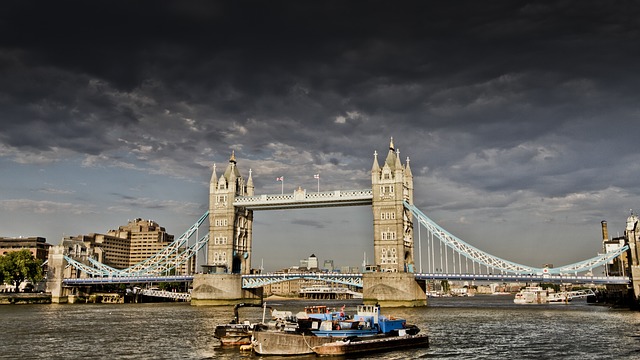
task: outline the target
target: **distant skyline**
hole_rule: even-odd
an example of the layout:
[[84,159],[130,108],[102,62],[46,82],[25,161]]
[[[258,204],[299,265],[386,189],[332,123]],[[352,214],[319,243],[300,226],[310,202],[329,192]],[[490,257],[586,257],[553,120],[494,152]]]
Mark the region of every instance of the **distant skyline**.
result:
[[[640,6],[638,2],[558,1],[440,1],[409,2],[277,1],[122,1],[8,2],[0,5],[0,236],[42,236],[55,245],[65,236],[109,231],[135,218],[152,219],[178,237],[208,208],[208,185],[213,164],[224,168],[233,150],[243,177],[252,171],[257,194],[291,193],[298,187],[317,192],[319,174],[320,191],[369,188],[374,151],[385,154],[392,136],[404,162],[408,155],[414,176],[416,206],[454,235],[491,254],[526,265],[567,264],[595,256],[601,249],[600,221],[608,220],[610,237],[621,234],[630,209],[640,209],[639,123],[640,113]],[[371,207],[339,208],[257,212],[255,218],[253,268],[280,269],[314,253],[321,259],[333,259],[336,264],[359,265],[365,252],[372,258],[373,244]]]

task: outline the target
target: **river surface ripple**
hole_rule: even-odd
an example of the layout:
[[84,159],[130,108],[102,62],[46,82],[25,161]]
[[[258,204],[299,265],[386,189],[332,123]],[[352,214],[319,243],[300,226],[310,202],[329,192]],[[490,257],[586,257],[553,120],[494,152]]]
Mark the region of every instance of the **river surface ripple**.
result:
[[[517,305],[512,302],[513,296],[486,296],[463,298],[442,298],[430,299],[430,306],[423,308],[406,308],[382,309],[383,314],[405,317],[409,322],[417,325],[430,336],[430,348],[397,351],[368,355],[361,359],[537,359],[640,359],[640,313],[587,304],[583,299],[567,305]],[[283,359],[279,357],[262,357],[251,354],[242,354],[236,349],[222,349],[212,335],[216,324],[228,322],[232,316],[232,307],[197,307],[182,303],[142,304],[8,305],[0,306],[0,322],[3,331],[0,337],[0,359]],[[297,312],[310,303],[295,300],[274,302],[275,309]],[[240,308],[241,319],[256,321],[261,318],[261,308]],[[346,302],[347,311],[353,311],[357,302]],[[343,301],[323,302],[339,308],[343,305]],[[311,355],[284,359],[314,359]]]

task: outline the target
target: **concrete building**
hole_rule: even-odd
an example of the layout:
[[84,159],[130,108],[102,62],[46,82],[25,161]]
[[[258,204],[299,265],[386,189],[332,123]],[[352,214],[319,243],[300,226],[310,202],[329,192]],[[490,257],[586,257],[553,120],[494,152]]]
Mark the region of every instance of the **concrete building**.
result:
[[309,258],[300,260],[300,269],[302,269],[306,271],[318,271],[319,269],[318,263],[319,264],[317,257],[313,253]]
[[0,237],[0,255],[5,255],[10,252],[18,251],[26,249],[30,251],[35,258],[44,261],[48,259],[49,248],[53,245],[46,242],[46,238],[40,237]]
[[132,266],[149,258],[154,255],[174,241],[174,236],[167,233],[164,227],[159,226],[155,221],[138,218],[133,220],[129,221],[127,225],[121,226],[116,230],[108,230],[107,236],[115,238],[127,239],[129,242],[129,262],[128,266]]
[[128,238],[122,238],[105,234],[91,233],[92,234],[84,235],[72,236],[64,238],[62,244],[68,244],[71,242],[80,242],[85,244],[93,249],[93,253],[98,261],[106,265],[119,269],[123,269],[129,267],[130,261],[130,242]]
[[323,271],[332,272],[334,271],[334,261],[332,260],[324,260],[323,265]]
[[[146,260],[159,252],[174,241],[174,236],[167,233],[164,227],[161,226],[155,221],[137,218],[129,221],[126,225],[121,226],[114,230],[108,230],[107,234],[92,233],[87,235],[81,235],[70,237],[63,239],[63,243],[81,242],[91,249],[97,260],[109,266],[119,269],[123,269],[129,267]],[[193,273],[195,270],[191,262],[177,270],[180,273]]]

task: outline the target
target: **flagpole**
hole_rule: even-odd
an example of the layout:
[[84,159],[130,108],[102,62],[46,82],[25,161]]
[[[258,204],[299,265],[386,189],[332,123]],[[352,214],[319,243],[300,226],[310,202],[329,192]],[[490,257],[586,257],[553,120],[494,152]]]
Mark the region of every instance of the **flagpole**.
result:
[[281,186],[281,193],[283,196],[284,192],[284,176],[281,176],[276,178],[276,181],[280,181],[282,183]]
[[319,184],[320,178],[318,173],[317,179],[318,189],[318,194],[320,192],[319,189]]

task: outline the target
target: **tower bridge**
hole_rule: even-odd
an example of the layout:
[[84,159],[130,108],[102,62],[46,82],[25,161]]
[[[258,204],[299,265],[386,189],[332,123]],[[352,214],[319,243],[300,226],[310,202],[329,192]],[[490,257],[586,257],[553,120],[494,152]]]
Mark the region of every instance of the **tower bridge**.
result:
[[[515,263],[484,252],[456,237],[429,218],[414,205],[413,178],[408,157],[403,165],[392,138],[385,160],[379,163],[378,152],[374,152],[370,189],[308,192],[299,188],[291,194],[256,195],[251,170],[246,180],[240,173],[234,152],[221,175],[214,164],[209,189],[209,209],[202,217],[171,245],[148,260],[126,269],[115,269],[99,263],[88,254],[54,246],[50,253],[48,278],[53,300],[64,297],[64,284],[73,285],[109,282],[125,282],[132,278],[162,278],[182,264],[196,257],[200,249],[206,249],[206,258],[197,260],[203,264],[203,272],[189,275],[182,281],[193,280],[192,304],[234,304],[240,302],[262,302],[262,286],[278,281],[313,277],[363,288],[364,302],[393,306],[426,306],[426,280],[476,280],[576,282],[599,284],[620,284],[624,286],[640,276],[636,243],[640,241],[640,231],[634,232],[640,222],[628,223],[629,240],[611,245],[611,241],[607,242],[607,252],[580,262],[555,268],[539,268]],[[337,206],[371,206],[373,215],[374,266],[378,271],[360,274],[252,274],[251,267],[254,212],[264,210],[287,210]],[[615,265],[618,272],[606,274],[615,276],[593,277],[593,269],[602,266],[610,268]],[[426,271],[423,273],[421,228],[426,229]],[[414,257],[416,250],[420,256],[418,262]]]

